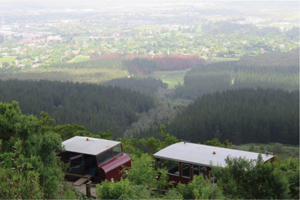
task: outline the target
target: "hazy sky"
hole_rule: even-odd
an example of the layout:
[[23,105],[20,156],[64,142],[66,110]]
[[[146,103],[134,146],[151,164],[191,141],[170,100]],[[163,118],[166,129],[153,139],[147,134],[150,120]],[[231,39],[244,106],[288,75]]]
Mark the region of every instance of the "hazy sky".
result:
[[[137,5],[146,4],[154,4],[175,3],[179,3],[189,5],[198,4],[202,2],[214,2],[216,5],[219,2],[251,2],[254,4],[261,2],[280,2],[277,0],[267,0],[263,1],[257,0],[233,0],[231,1],[225,0],[170,0],[0,0],[0,10],[11,9],[26,9],[24,10],[31,9],[95,9],[95,10],[103,8],[103,7],[120,5],[128,7]],[[293,0],[289,1],[280,1],[283,2],[294,2],[294,6],[297,1],[299,6],[299,0]]]
[[[252,2],[263,2],[260,0],[229,0],[231,1],[225,0],[0,0],[0,4],[12,4],[10,5],[17,4],[26,4],[45,5],[49,5],[53,6],[58,5],[64,5],[66,6],[71,4],[82,5],[89,5],[95,4],[93,5],[110,4],[120,4],[118,3],[125,4],[123,3],[136,4],[145,3],[145,4],[149,3],[158,2],[162,3],[167,2],[193,2],[197,3],[202,2],[212,2],[210,1],[218,2],[223,1],[227,2],[234,1],[239,2],[243,1]],[[266,1],[272,2],[276,1],[280,1],[278,0],[263,0]],[[291,0],[289,1],[295,2],[299,2],[299,0]]]

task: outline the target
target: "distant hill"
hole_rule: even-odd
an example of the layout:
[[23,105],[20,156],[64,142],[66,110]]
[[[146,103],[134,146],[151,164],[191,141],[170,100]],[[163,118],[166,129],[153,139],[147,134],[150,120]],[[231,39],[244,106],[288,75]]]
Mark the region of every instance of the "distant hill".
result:
[[142,94],[148,95],[152,95],[152,97],[159,87],[163,88],[167,88],[167,84],[163,83],[161,80],[149,77],[147,78],[140,78],[133,77],[129,78],[124,78],[114,79],[110,81],[103,83],[103,85],[109,85],[116,86],[133,90],[134,91],[136,91]]
[[238,65],[242,66],[255,67],[282,67],[299,66],[299,49],[295,50],[293,50],[289,52],[274,52],[262,54],[255,56],[244,57],[242,58],[238,61]]
[[127,66],[128,70],[130,74],[141,75],[147,75],[151,74],[155,71],[169,71],[182,70],[189,69],[194,67],[203,65],[205,64],[205,60],[204,59],[199,57],[200,56],[180,55],[171,55],[169,56],[163,56],[145,57],[136,57],[132,59],[124,61],[124,65]]
[[116,78],[127,77],[129,74],[127,70],[120,59],[113,60],[93,60],[81,62],[73,63],[60,64],[56,64],[48,66],[44,66],[32,69],[27,69],[12,71],[14,72],[1,71],[0,67],[0,79],[5,80],[13,79],[24,80],[45,80],[71,82],[99,83],[105,82]]
[[299,89],[299,51],[292,51],[290,52],[265,54],[253,57],[247,57],[237,61],[215,63],[204,66],[200,66],[192,69],[186,73],[184,80],[184,85],[177,87],[175,93],[174,97],[180,98],[195,99],[205,94],[231,89],[246,88],[269,88],[282,89],[290,91]]

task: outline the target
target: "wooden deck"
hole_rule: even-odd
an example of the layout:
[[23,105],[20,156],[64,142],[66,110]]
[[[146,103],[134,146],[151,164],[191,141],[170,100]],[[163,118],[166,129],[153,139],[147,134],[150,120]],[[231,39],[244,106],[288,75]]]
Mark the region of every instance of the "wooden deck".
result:
[[75,186],[81,186],[81,185],[86,183],[89,182],[92,176],[93,175],[87,174],[85,175],[83,176],[85,177],[80,177],[80,178],[72,184]]

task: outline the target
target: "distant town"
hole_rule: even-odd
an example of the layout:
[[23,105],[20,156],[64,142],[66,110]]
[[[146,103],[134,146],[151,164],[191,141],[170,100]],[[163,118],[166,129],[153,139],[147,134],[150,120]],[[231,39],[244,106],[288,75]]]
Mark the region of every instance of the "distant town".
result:
[[98,11],[90,9],[76,10],[69,9],[55,10],[25,10],[17,12],[13,10],[4,11],[0,17],[0,67],[14,67],[22,69],[35,68],[49,65],[89,60],[92,55],[117,54],[146,54],[151,56],[176,54],[187,55],[197,55],[207,60],[236,60],[244,56],[249,56],[275,51],[281,51],[285,52],[299,47],[299,41],[297,35],[299,31],[299,25],[297,21],[277,21],[273,19],[259,16],[230,14],[224,16],[217,13],[208,13],[200,10],[195,6],[188,6],[178,7],[169,10],[163,9],[153,13],[124,11],[119,13],[109,11]]

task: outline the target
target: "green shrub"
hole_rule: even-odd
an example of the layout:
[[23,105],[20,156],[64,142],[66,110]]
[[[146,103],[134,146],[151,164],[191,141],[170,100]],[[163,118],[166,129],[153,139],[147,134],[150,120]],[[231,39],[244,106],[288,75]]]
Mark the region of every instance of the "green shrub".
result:
[[268,199],[289,198],[288,194],[289,190],[289,186],[288,179],[285,173],[281,170],[276,169],[274,164],[270,162],[264,163],[260,155],[257,161],[249,161],[245,159],[241,158],[226,159],[227,166],[223,169],[217,168],[213,168],[213,172],[210,174],[214,174],[218,179],[218,186],[222,188],[224,194],[227,198],[240,199],[238,198],[255,199]]
[[97,186],[96,193],[99,199],[118,199],[121,197],[126,199],[132,196],[133,196],[133,190],[130,189],[130,184],[128,180],[129,179],[122,179],[118,182],[111,181],[106,180]]
[[178,191],[180,195],[182,195],[184,199],[218,199],[222,198],[222,193],[221,191],[216,184],[212,183],[211,180],[205,179],[201,176],[194,176],[194,179],[188,184],[183,184],[179,183],[177,186],[177,191]]
[[282,144],[276,143],[273,148],[273,152],[276,154],[284,153],[283,152],[283,148]]

